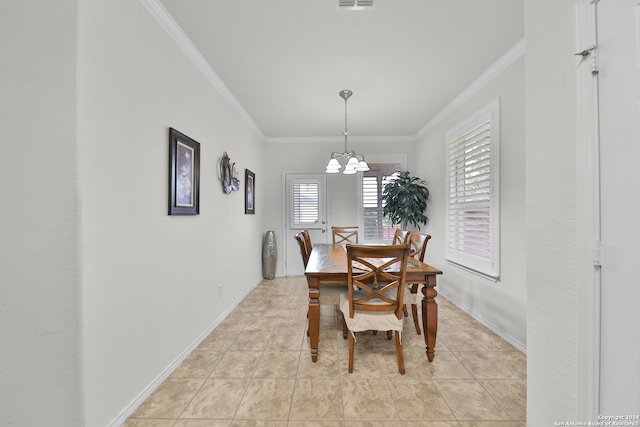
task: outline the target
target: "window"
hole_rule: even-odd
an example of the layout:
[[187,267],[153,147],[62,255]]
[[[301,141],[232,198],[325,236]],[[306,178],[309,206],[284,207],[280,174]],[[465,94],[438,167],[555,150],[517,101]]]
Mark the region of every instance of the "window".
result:
[[362,201],[363,221],[362,234],[364,241],[381,241],[392,240],[395,229],[387,218],[383,214],[384,205],[382,199],[383,186],[397,177],[397,172],[400,168],[400,164],[379,164],[369,163],[370,170],[363,173],[362,182]]
[[447,229],[447,260],[491,278],[496,279],[500,276],[499,255],[499,134],[499,100],[496,100],[448,133],[446,139],[448,157],[447,170],[447,202],[446,207]]
[[304,182],[298,181],[293,183],[293,226],[305,227],[313,224],[317,224],[319,219],[319,192],[320,188],[318,182]]
[[392,241],[395,227],[391,226],[388,219],[383,216],[383,205],[381,199],[384,184],[397,172],[407,168],[407,155],[403,153],[396,153],[376,154],[364,153],[366,160],[370,167],[370,171],[357,174],[358,220],[358,224],[361,230],[360,239],[366,243],[388,243]]

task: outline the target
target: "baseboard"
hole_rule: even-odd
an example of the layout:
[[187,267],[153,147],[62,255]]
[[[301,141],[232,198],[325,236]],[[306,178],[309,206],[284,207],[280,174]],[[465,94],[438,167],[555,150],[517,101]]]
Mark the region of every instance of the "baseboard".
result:
[[198,346],[236,307],[253,289],[252,288],[242,295],[231,305],[173,361],[119,414],[117,418],[110,423],[108,427],[120,427],[126,420],[159,386]]
[[[514,338],[504,331],[494,325],[490,322],[483,318],[472,310],[472,309],[450,297],[446,293],[439,290],[438,294],[445,298],[453,304],[475,319],[477,321],[492,331],[519,350],[526,354],[526,345],[525,345]],[[437,297],[436,300],[437,303]]]

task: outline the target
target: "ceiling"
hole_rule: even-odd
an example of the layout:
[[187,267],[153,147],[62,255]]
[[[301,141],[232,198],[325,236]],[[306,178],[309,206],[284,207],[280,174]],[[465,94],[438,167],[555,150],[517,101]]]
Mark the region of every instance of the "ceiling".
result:
[[352,89],[353,95],[348,101],[348,121],[349,139],[411,139],[441,111],[524,36],[523,0],[374,0],[374,8],[369,10],[337,10],[335,0],[157,0],[157,7],[166,9],[178,31],[183,32],[228,90],[228,96],[265,141],[292,140],[341,140],[344,127],[344,100],[337,94],[344,89]]

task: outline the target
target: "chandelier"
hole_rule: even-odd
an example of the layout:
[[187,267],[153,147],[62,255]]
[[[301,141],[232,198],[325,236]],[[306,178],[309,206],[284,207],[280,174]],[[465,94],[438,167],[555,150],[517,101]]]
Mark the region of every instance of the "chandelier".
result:
[[328,173],[338,173],[342,170],[342,174],[355,174],[360,171],[366,171],[371,170],[365,161],[364,156],[356,154],[354,150],[348,152],[347,145],[348,132],[347,127],[347,100],[352,96],[353,92],[350,90],[343,90],[339,92],[339,96],[345,100],[345,117],[344,142],[345,146],[344,153],[332,152],[330,160],[327,165],[325,172]]

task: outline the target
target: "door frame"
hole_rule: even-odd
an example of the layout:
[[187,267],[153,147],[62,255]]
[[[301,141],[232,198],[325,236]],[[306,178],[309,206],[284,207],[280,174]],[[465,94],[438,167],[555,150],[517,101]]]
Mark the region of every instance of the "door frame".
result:
[[[577,403],[578,419],[589,420],[596,420],[600,411],[600,353],[601,349],[600,332],[601,318],[600,299],[601,285],[600,252],[601,233],[600,222],[600,163],[599,108],[597,22],[597,4],[599,0],[576,0],[577,38],[576,48],[577,74],[577,151],[578,157],[577,166],[578,294],[578,378]],[[577,52],[586,52],[582,56]]]

